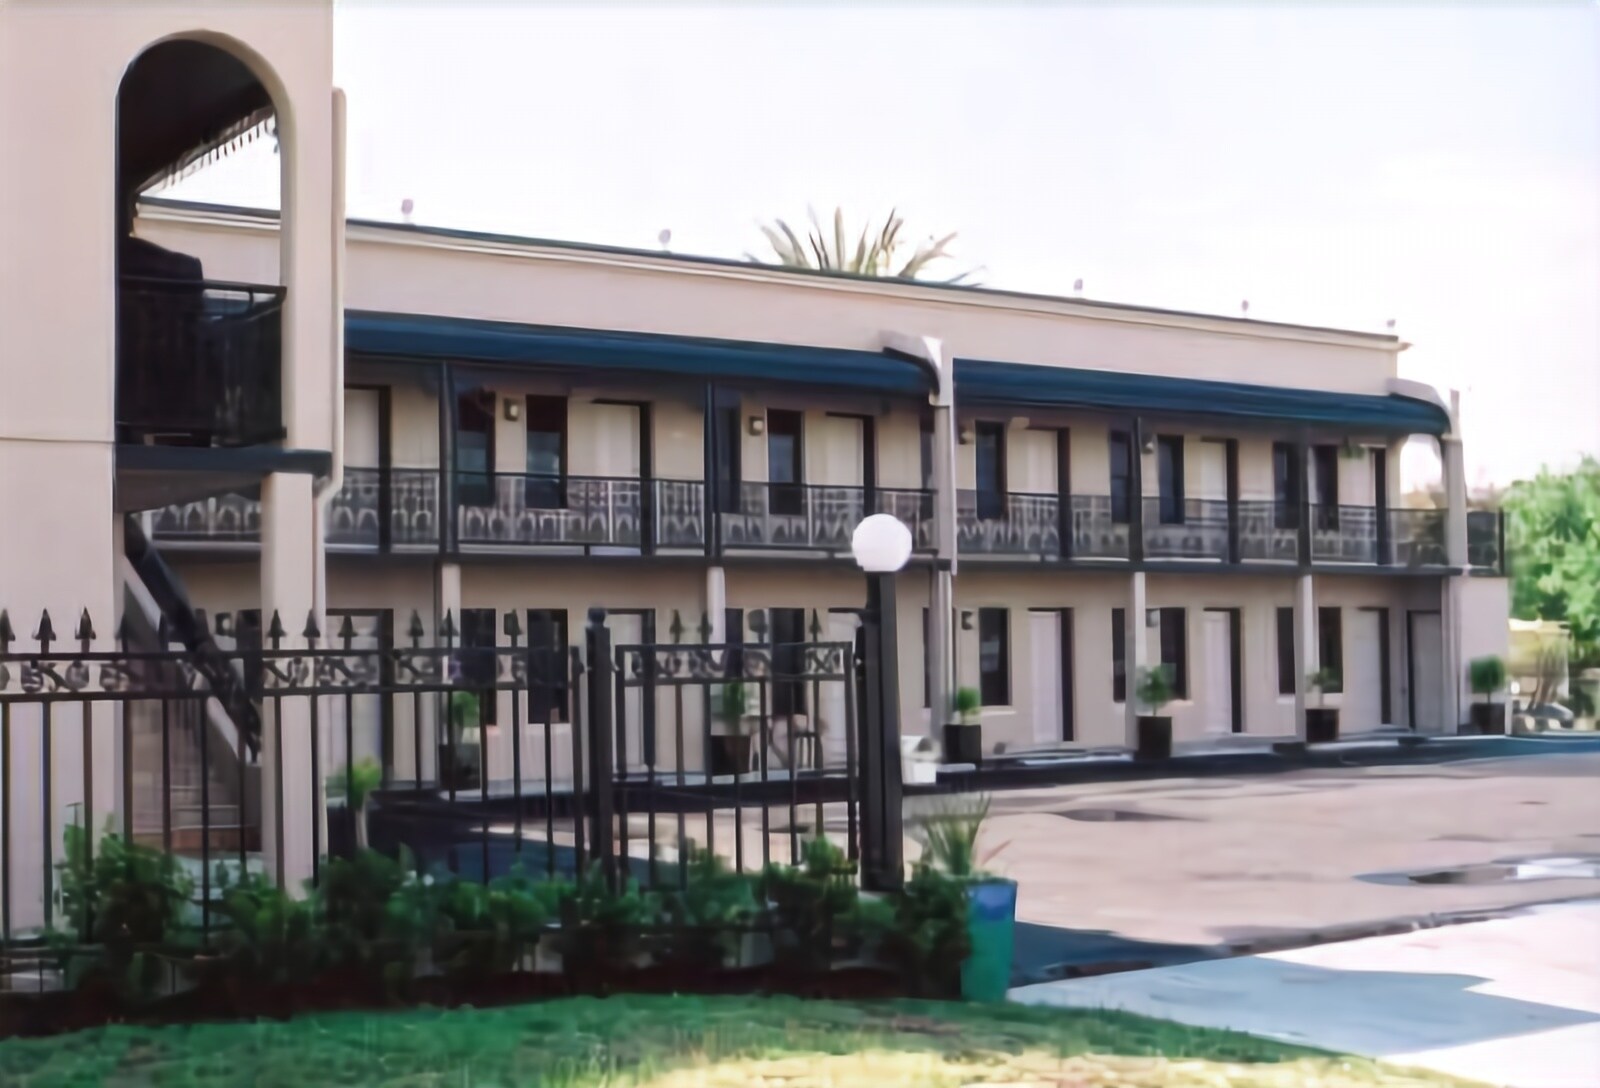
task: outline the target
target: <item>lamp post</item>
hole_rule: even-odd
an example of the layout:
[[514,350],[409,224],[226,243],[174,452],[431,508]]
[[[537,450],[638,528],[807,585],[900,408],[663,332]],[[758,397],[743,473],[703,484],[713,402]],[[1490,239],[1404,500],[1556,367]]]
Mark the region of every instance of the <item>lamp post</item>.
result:
[[911,555],[913,543],[909,529],[892,515],[877,513],[864,518],[852,533],[851,550],[858,565],[868,576],[867,604],[862,616],[865,675],[864,711],[861,717],[862,841],[862,885],[869,890],[892,891],[903,883],[902,786],[901,782],[896,577]]

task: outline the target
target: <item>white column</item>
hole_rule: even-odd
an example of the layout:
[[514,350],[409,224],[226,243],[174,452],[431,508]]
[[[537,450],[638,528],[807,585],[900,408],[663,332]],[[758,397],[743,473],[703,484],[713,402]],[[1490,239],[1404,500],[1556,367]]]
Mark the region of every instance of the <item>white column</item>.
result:
[[1441,666],[1439,680],[1442,690],[1440,696],[1441,729],[1446,734],[1460,732],[1467,712],[1462,704],[1461,690],[1464,682],[1466,665],[1462,653],[1462,629],[1461,584],[1465,576],[1447,576],[1440,579]]
[[941,736],[942,727],[950,718],[954,685],[954,579],[951,571],[936,567],[933,573],[930,595],[926,668],[929,682],[929,715],[927,725],[929,735],[937,738]]
[[726,641],[727,633],[725,628],[726,610],[726,585],[725,568],[720,565],[712,565],[707,568],[706,578],[705,606],[711,635],[710,640],[714,645]]
[[1294,605],[1294,710],[1296,738],[1304,742],[1307,735],[1306,719],[1309,674],[1316,668],[1317,627],[1314,588],[1314,576],[1309,573],[1302,573],[1296,579]]
[[461,577],[461,567],[459,563],[449,562],[441,562],[438,568],[435,592],[435,627],[431,637],[435,639],[439,638],[439,629],[447,614],[451,616],[459,636],[462,604]]
[[1446,499],[1445,541],[1447,562],[1450,567],[1461,569],[1467,566],[1467,499],[1463,447],[1459,438],[1440,438],[1441,471]]
[[[301,697],[275,699],[269,696],[263,705],[262,800],[262,840],[267,873],[294,891],[313,873],[313,827],[323,819],[322,787],[312,772],[311,700]],[[280,644],[283,649],[303,648],[306,623],[314,608],[319,549],[316,542],[312,478],[308,475],[277,473],[263,481],[261,503],[261,597],[264,624],[269,625],[275,612],[286,634]]]
[[1138,684],[1141,673],[1149,665],[1148,636],[1146,625],[1147,600],[1145,572],[1138,571],[1130,573],[1129,590],[1124,628],[1125,647],[1124,651],[1125,671],[1125,743],[1131,749],[1136,747],[1138,739],[1137,719],[1142,710],[1137,697]]

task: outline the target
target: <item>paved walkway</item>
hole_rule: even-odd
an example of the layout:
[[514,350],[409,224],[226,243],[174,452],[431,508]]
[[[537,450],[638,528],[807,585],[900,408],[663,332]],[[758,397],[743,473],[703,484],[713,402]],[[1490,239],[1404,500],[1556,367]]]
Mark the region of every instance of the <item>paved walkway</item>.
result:
[[1238,1030],[1276,1039],[1377,1058],[1513,1088],[1595,1088],[1600,1085],[1600,900],[1529,908],[1506,918],[1284,952],[1022,987],[1011,992],[1014,1000],[1030,1004],[1119,1009],[1195,1025]]

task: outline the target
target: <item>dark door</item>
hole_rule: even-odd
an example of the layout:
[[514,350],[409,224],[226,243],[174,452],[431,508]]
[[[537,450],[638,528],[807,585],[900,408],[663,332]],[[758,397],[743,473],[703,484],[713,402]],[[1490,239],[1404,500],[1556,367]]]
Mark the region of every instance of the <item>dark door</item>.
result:
[[978,517],[984,519],[999,519],[1004,517],[1006,508],[1006,489],[1004,424],[996,422],[980,422],[975,425],[976,511]]
[[797,515],[804,513],[803,464],[803,415],[796,411],[769,410],[767,418],[768,476],[770,483],[769,511],[774,514]]
[[568,427],[568,405],[565,397],[530,395],[526,403],[526,465],[525,503],[528,507],[538,509],[558,509],[566,506],[566,490]]
[[[769,610],[774,669],[777,676],[794,678],[802,675],[806,640],[804,608],[775,608]],[[806,713],[805,683],[798,679],[775,679],[772,688],[772,715],[780,716]]]
[[471,390],[459,394],[457,405],[457,426],[455,438],[456,496],[458,504],[472,506],[494,506],[495,424],[495,395],[488,390]]

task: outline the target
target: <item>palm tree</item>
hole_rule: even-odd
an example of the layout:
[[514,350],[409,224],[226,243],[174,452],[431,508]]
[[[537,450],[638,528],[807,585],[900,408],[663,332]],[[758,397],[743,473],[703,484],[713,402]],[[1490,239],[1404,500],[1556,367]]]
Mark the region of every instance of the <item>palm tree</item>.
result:
[[[782,219],[759,225],[776,259],[765,259],[746,253],[746,259],[759,263],[774,263],[788,267],[842,272],[866,276],[908,279],[923,278],[932,263],[951,258],[946,248],[957,235],[953,232],[937,240],[931,237],[917,245],[909,257],[904,256],[907,243],[901,236],[903,222],[892,209],[880,228],[863,227],[852,248],[847,241],[842,209],[835,208],[831,232],[825,230],[813,210],[807,209],[812,229],[803,239]],[[937,281],[950,284],[966,282],[975,273],[968,271]]]

